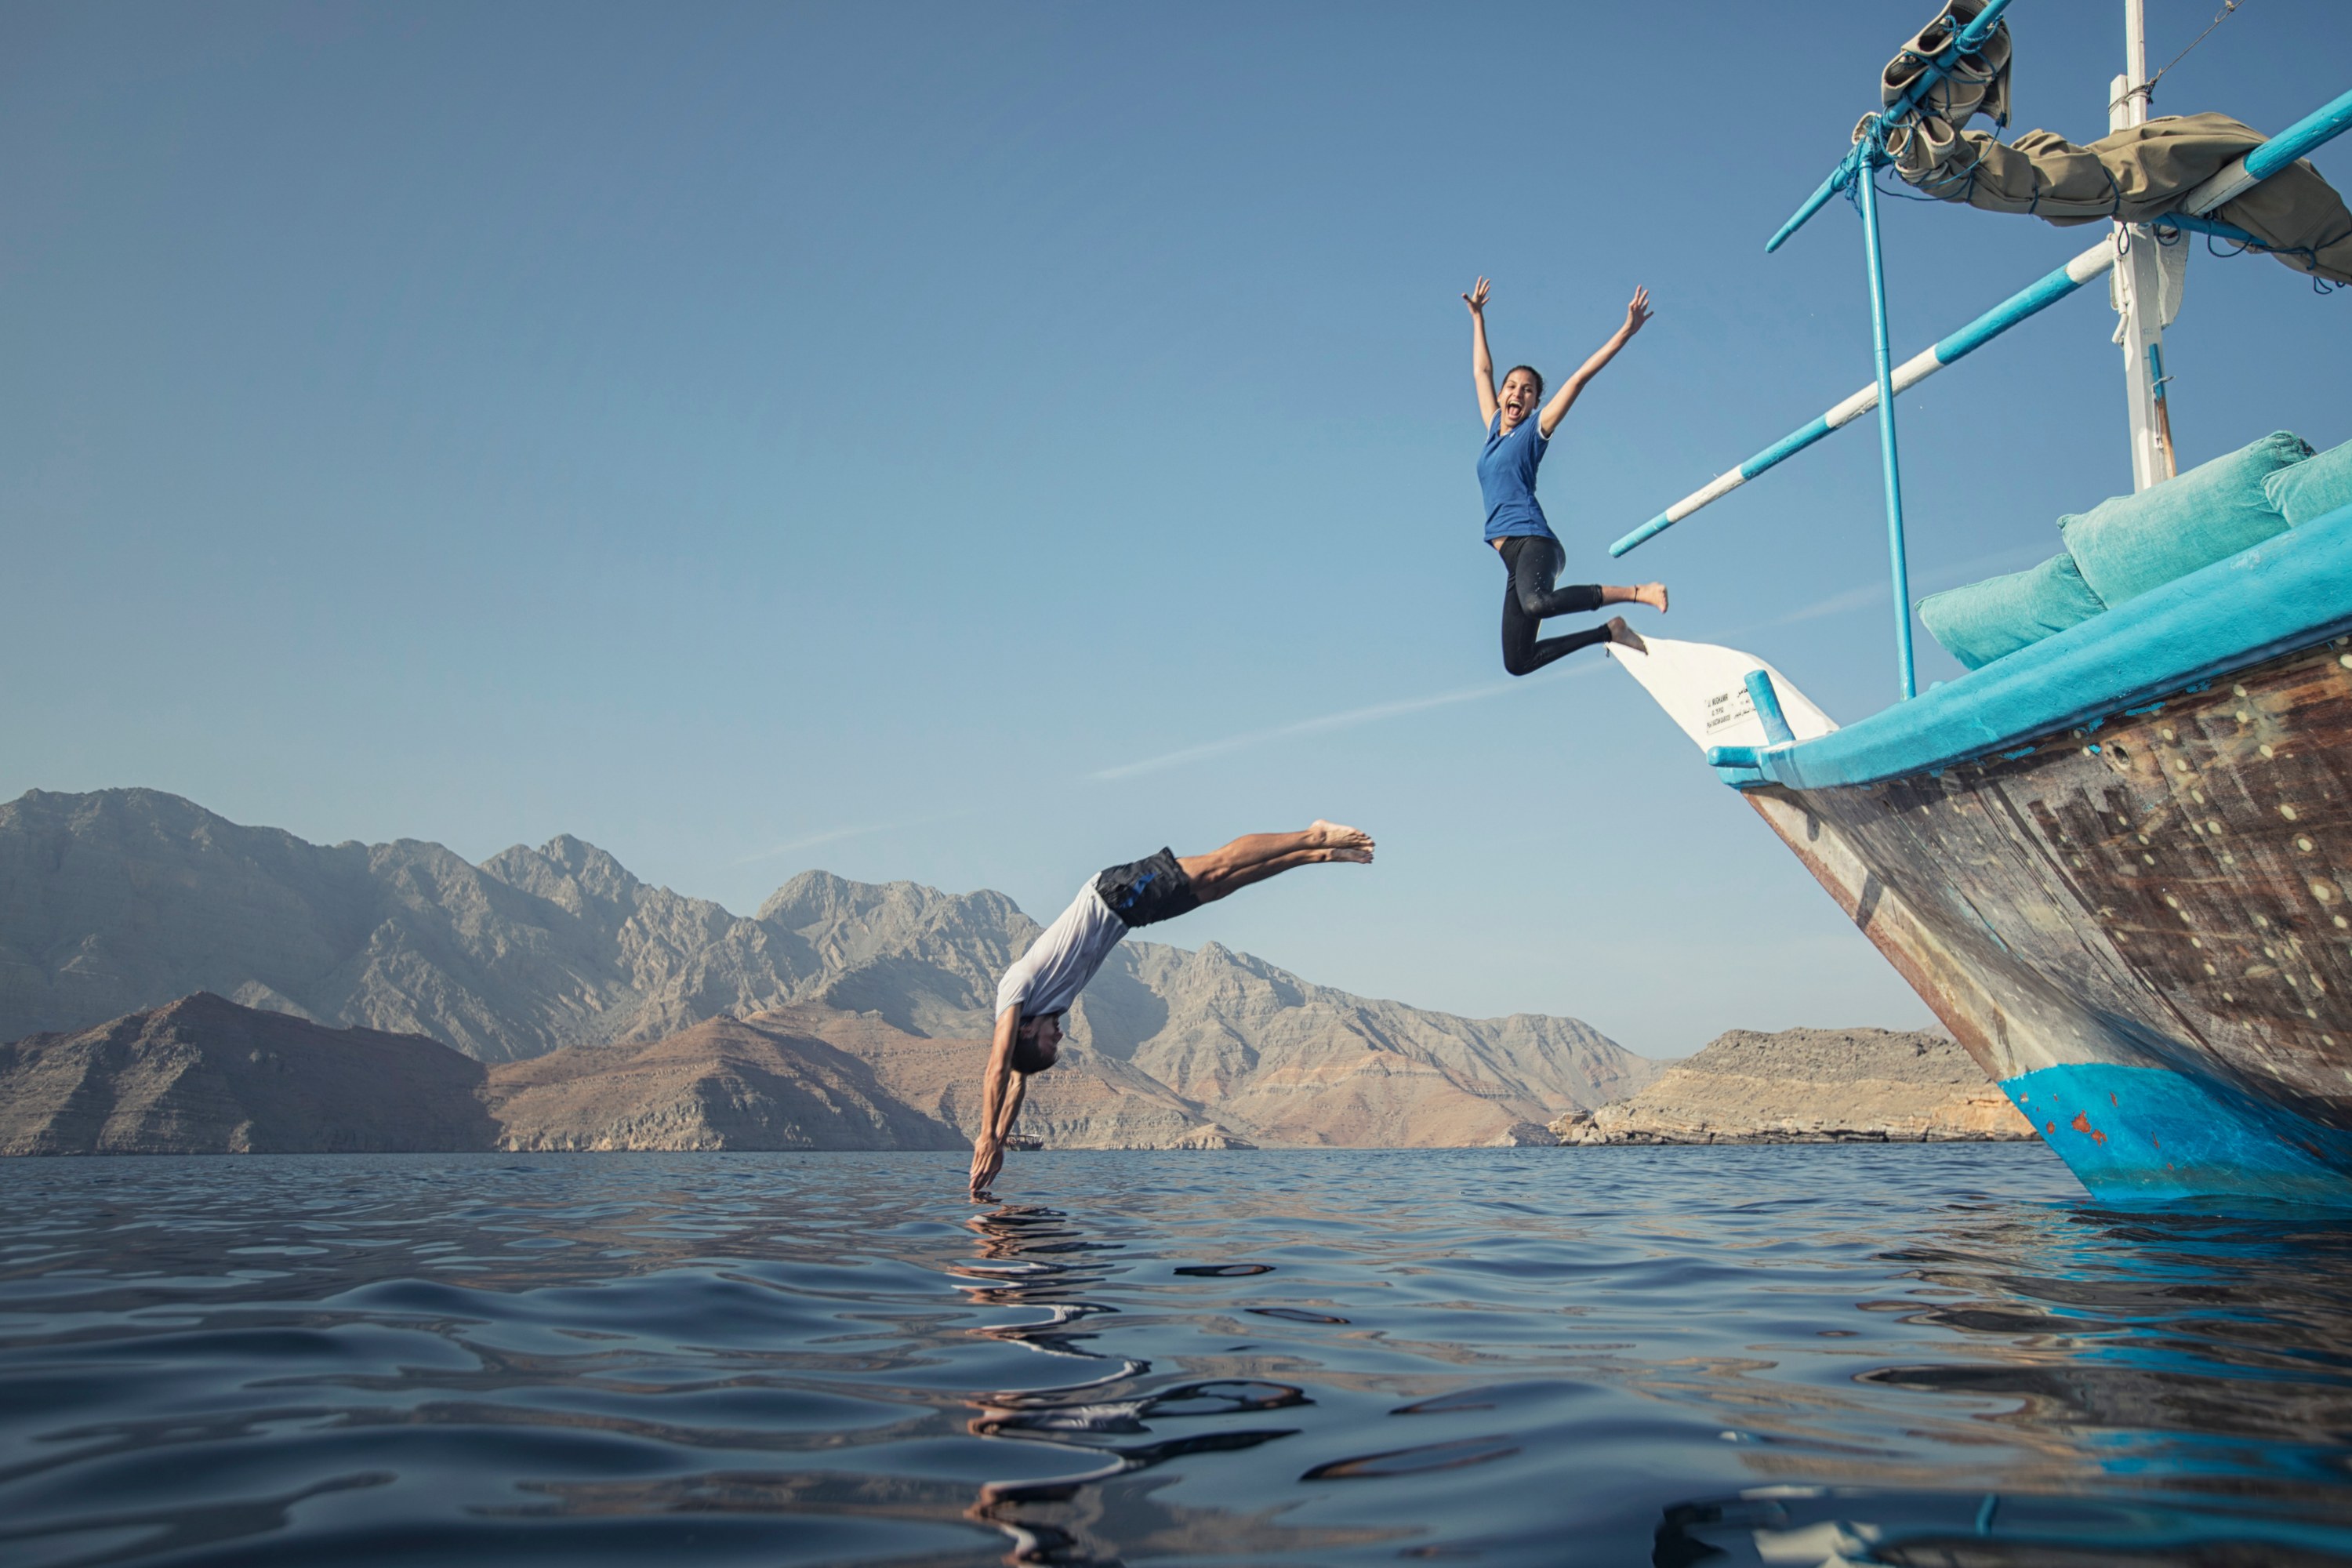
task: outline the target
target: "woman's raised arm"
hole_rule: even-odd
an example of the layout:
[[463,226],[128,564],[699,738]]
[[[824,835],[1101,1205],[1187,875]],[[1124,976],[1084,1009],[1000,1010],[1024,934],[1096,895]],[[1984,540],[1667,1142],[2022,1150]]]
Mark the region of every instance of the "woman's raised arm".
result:
[[1611,338],[1572,374],[1539,413],[1538,433],[1549,440],[1568,410],[1580,394],[1585,384],[1603,368],[1652,317],[1646,287],[1640,287],[1627,305],[1625,321]]
[[1489,280],[1483,275],[1477,279],[1473,290],[1461,296],[1470,311],[1474,327],[1474,373],[1480,406],[1482,429],[1493,426],[1499,407],[1495,383],[1493,361],[1487,342],[1483,310],[1489,294]]

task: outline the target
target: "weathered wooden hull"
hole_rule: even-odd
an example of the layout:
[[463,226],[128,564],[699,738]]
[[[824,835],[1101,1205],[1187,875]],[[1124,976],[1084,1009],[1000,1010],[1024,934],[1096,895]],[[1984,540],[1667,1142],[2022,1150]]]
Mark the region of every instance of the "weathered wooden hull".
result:
[[2352,657],[2340,638],[2288,654],[2084,728],[2065,730],[1970,763],[1881,782],[1804,790],[1770,783],[1746,792],[1754,806],[2085,1183],[2098,1194],[2261,1194],[2352,1202]]

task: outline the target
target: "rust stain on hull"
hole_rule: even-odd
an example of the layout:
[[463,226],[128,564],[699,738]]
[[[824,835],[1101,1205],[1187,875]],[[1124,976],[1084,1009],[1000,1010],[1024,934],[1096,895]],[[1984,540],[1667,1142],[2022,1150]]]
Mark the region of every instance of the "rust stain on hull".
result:
[[2088,1062],[2160,1067],[2202,1074],[2327,1127],[2352,1130],[2352,656],[2340,642],[2299,652],[2097,725],[2048,736],[2009,755],[1882,784],[1801,792],[1769,785],[1747,792],[1751,804],[1991,1077],[2001,1081],[2048,1067]]

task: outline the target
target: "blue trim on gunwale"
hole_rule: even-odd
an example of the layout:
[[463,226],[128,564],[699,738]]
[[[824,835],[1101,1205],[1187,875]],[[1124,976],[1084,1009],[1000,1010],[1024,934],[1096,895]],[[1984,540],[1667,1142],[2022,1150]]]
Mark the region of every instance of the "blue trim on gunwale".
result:
[[1849,786],[1936,771],[2024,742],[2081,725],[2352,630],[2352,506],[2347,506],[2165,585],[1844,729],[1758,755],[1759,783],[1774,782],[1796,790]]

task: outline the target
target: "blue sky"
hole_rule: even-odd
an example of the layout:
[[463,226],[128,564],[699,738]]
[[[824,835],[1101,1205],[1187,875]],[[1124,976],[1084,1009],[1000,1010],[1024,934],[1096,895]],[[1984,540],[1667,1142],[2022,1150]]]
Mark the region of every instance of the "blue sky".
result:
[[[1164,935],[1247,949],[1322,982],[1470,1014],[1574,1013],[1641,1051],[1680,1055],[1729,1026],[1924,1023],[1926,1012],[1621,669],[1588,655],[1514,683],[1498,668],[1499,565],[1481,543],[1464,288],[1489,273],[1496,354],[1564,374],[1650,286],[1659,316],[1562,426],[1542,479],[1576,579],[1664,576],[1675,598],[1659,631],[1763,654],[1842,721],[1881,708],[1895,691],[1875,447],[1859,426],[1612,567],[1606,542],[1868,379],[1868,317],[1856,221],[1840,204],[1770,259],[1760,243],[1832,163],[1885,58],[1930,5],[1821,2],[1767,35],[1753,6],[784,6],[14,5],[0,14],[0,795],[144,784],[316,840],[436,838],[472,858],[568,831],[608,847],[642,876],[746,912],[796,870],[1005,890],[1045,919],[1099,865],[1328,815],[1377,833],[1380,865],[1306,871],[1191,917]],[[2112,313],[2091,289],[1902,400],[1916,592],[2027,564],[2055,549],[2054,519],[2130,485]],[[2285,426],[2323,446],[2352,438],[2352,310],[2272,261],[2197,258],[2168,352],[2177,437],[2196,460]],[[1907,354],[2091,242],[2096,231],[1897,203],[1886,226],[1896,351]],[[2164,80],[2158,112],[2219,109],[2273,131],[2343,89],[2352,17],[2337,0],[2258,0]],[[2017,0],[2014,125],[2096,136],[2121,47],[2119,5]],[[2210,19],[2209,0],[2148,0],[2153,56],[2167,59]],[[1922,637],[1922,681],[1957,672]]]

